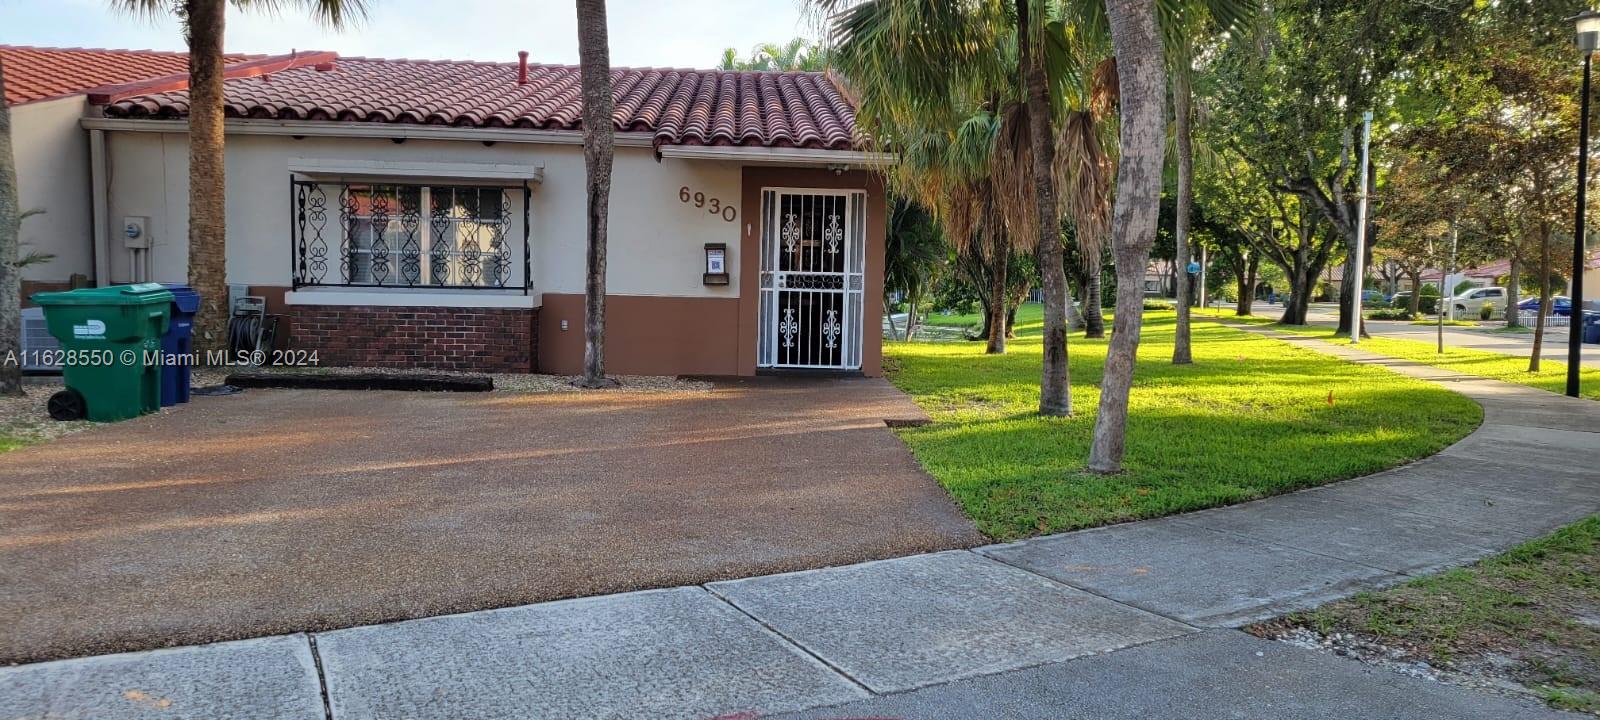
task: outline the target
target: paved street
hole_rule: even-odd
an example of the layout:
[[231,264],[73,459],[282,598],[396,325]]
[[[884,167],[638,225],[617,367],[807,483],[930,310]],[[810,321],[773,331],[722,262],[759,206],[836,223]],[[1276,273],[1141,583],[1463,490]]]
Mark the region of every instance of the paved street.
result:
[[[1475,328],[1460,326],[1448,326],[1443,329],[1444,339],[1447,346],[1495,352],[1527,358],[1532,349],[1533,333],[1510,333],[1496,330],[1494,326]],[[1436,326],[1422,326],[1402,321],[1367,321],[1368,333],[1377,336],[1418,341],[1432,344],[1437,342],[1438,330]],[[1563,327],[1549,327],[1542,348],[1542,358],[1566,363],[1568,350],[1568,329]],[[1337,326],[1337,306],[1330,303],[1316,303],[1308,311],[1307,319],[1311,324]],[[1600,368],[1600,344],[1583,344],[1582,357],[1584,366]],[[1277,318],[1282,312],[1282,305],[1268,305],[1258,301],[1252,309],[1257,316]]]
[[1591,469],[1600,444],[1600,404],[1467,376],[1301,338],[1293,344],[1446,384],[1485,406],[1484,426],[1437,456],[1364,478],[1226,508],[999,545],[667,589],[563,601],[325,632],[0,669],[0,704],[18,718],[138,718],[156,706],[166,718],[266,717],[323,719],[323,693],[332,718],[659,718],[764,717],[808,710],[794,717],[1015,718],[1184,716],[1533,718],[1564,717],[1534,704],[1406,678],[1322,654],[1249,638],[1229,628],[1480,558],[1600,510],[1600,478]]

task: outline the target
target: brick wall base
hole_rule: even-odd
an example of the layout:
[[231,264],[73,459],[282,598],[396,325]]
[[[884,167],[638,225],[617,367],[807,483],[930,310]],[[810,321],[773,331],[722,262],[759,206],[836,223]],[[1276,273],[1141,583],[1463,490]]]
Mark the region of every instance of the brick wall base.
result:
[[353,366],[493,372],[533,372],[537,355],[537,309],[294,305],[287,308],[292,330],[286,347],[295,350],[317,351],[320,365]]

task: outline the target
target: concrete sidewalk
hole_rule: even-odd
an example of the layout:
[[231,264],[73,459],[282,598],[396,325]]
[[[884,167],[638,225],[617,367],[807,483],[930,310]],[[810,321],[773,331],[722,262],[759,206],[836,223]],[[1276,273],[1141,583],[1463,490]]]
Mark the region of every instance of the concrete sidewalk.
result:
[[334,631],[0,669],[0,717],[134,719],[158,708],[163,718],[664,718],[761,717],[806,711],[797,717],[1012,718],[1109,717],[1568,717],[1538,706],[1407,678],[1306,650],[1260,641],[1228,628],[1482,557],[1600,510],[1600,476],[1591,469],[1600,448],[1600,404],[1466,376],[1300,338],[1285,341],[1447,384],[1485,406],[1485,425],[1436,457],[1368,477],[1227,508],[998,545],[686,587],[573,600]]

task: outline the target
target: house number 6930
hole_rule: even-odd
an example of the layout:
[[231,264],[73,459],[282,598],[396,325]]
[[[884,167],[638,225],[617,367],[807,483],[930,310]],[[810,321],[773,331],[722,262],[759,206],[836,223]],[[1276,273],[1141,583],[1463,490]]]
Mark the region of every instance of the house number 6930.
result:
[[734,206],[724,204],[719,199],[706,197],[705,192],[693,191],[687,186],[681,186],[678,194],[680,202],[693,205],[697,208],[706,208],[709,214],[715,215],[727,222],[734,222],[737,217],[737,210]]

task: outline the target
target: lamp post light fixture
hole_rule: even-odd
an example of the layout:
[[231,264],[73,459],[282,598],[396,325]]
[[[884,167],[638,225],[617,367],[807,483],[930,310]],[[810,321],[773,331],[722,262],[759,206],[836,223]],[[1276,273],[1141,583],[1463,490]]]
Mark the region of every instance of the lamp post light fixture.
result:
[[1577,165],[1577,183],[1571,292],[1571,302],[1574,309],[1573,322],[1569,328],[1566,394],[1573,397],[1580,395],[1581,345],[1583,338],[1583,277],[1585,266],[1585,245],[1586,231],[1585,214],[1587,178],[1592,56],[1600,44],[1600,13],[1591,9],[1568,19],[1576,25],[1575,44],[1583,56],[1579,150]]

